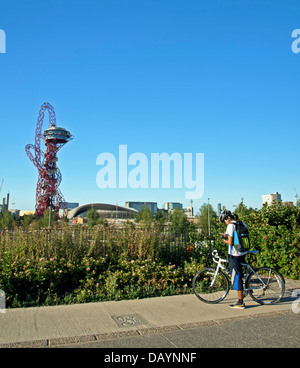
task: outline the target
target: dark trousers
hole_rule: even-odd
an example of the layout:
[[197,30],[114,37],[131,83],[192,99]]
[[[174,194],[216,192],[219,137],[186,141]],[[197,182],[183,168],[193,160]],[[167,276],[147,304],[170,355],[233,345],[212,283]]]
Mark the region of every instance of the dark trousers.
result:
[[236,256],[228,255],[229,259],[229,265],[230,269],[231,281],[233,286],[233,290],[243,290],[243,280],[244,276],[242,267],[242,263],[245,263],[245,255],[241,256]]

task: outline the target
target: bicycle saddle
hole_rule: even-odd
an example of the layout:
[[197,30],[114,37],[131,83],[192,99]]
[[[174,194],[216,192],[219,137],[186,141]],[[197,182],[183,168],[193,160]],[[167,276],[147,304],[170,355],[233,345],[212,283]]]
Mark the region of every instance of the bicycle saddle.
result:
[[259,253],[259,250],[250,250],[246,252],[249,254],[250,254],[254,255]]

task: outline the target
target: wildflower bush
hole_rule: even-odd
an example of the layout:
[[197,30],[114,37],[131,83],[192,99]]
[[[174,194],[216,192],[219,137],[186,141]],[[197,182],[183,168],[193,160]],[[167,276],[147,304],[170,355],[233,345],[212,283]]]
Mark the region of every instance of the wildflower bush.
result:
[[[102,225],[95,226],[92,230],[81,226],[71,227],[66,224],[50,229],[26,230],[22,228],[2,231],[0,239],[0,288],[5,290],[7,307],[18,307],[65,304],[98,301],[127,299],[169,295],[191,292],[191,283],[193,275],[203,266],[201,255],[188,252],[185,243],[185,238],[173,235],[162,233],[153,227],[143,228],[136,228],[131,225],[120,230]],[[169,261],[176,260],[176,264]]]
[[260,251],[256,258],[254,265],[258,267],[267,265],[278,270],[287,277],[294,279],[300,279],[300,203],[296,206],[282,205],[273,204],[272,206],[265,206],[259,211],[250,210],[244,215],[244,219],[249,228],[252,248]]

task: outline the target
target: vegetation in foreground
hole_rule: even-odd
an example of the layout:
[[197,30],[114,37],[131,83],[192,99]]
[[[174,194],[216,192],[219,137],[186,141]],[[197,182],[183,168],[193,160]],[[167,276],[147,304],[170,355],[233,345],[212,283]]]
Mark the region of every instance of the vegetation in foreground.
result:
[[[210,224],[210,236],[208,236],[208,204],[201,207],[197,223],[190,223],[181,210],[177,210],[169,217],[160,211],[155,218],[145,207],[139,214],[135,222],[127,222],[122,229],[110,226],[92,211],[88,215],[88,226],[70,225],[65,222],[57,223],[54,217],[51,221],[52,227],[47,229],[49,218],[46,213],[43,219],[29,218],[13,219],[8,211],[0,217],[0,275],[0,288],[5,291],[7,307],[23,307],[140,298],[188,293],[192,292],[191,281],[197,270],[211,262],[210,249],[217,249],[225,255],[228,248],[220,241],[220,235],[224,230],[224,224],[220,224],[212,207],[209,208]],[[246,222],[250,231],[252,249],[259,249],[260,253],[255,260],[254,266],[267,265],[278,269],[284,276],[295,279],[300,279],[300,206],[298,202],[296,206],[280,205],[265,206],[260,210],[255,210],[240,203],[235,210],[240,219]]]

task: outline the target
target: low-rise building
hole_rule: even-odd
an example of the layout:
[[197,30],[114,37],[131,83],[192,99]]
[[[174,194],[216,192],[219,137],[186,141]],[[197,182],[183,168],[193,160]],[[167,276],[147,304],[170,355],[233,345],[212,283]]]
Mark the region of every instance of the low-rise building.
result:
[[281,201],[281,195],[277,192],[276,192],[272,194],[262,195],[262,204],[267,203],[267,205],[271,205],[275,200],[278,204],[278,202]]

